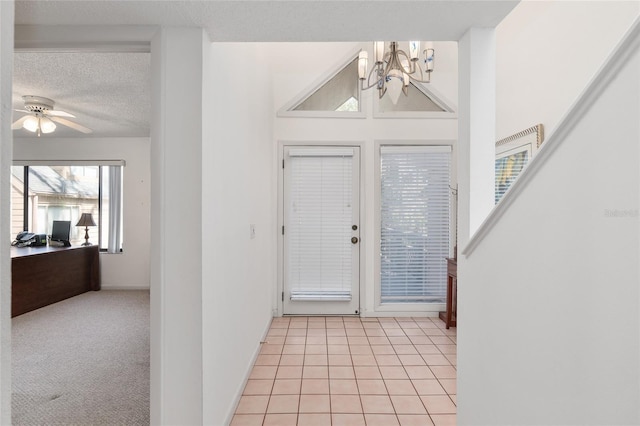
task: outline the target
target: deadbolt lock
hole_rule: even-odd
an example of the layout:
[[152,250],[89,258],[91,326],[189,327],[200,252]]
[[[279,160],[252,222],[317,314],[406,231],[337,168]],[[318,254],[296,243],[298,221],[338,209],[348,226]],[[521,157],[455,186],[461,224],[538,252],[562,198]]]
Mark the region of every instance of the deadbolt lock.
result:
[[352,244],[357,244],[358,242],[358,238],[356,237],[352,237],[351,240]]
[[352,230],[354,230],[354,231],[358,229],[358,226],[356,225],[352,225]]

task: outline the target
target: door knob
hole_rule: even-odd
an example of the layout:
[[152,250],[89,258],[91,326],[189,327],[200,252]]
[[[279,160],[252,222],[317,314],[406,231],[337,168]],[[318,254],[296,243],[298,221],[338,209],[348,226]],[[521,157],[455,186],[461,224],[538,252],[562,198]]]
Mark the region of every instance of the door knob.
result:
[[357,244],[358,242],[358,238],[354,236],[354,237],[351,238],[352,245],[353,244]]

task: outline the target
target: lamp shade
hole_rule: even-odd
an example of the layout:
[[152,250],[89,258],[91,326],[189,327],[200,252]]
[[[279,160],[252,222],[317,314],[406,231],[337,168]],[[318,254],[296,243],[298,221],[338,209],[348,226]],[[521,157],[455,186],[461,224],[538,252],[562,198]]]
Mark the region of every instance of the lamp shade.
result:
[[53,132],[56,128],[56,126],[54,122],[50,119],[46,117],[42,117],[40,120],[40,126],[42,133],[49,133]]
[[392,69],[388,75],[388,80],[386,84],[390,98],[393,104],[393,105],[397,105],[398,100],[403,88],[404,84],[404,77],[402,71],[396,69]]
[[36,132],[39,126],[39,120],[36,116],[30,115],[23,123],[23,128],[27,130],[32,132]]
[[91,226],[96,226],[91,213],[82,213],[82,214],[76,226],[86,226],[84,227]]

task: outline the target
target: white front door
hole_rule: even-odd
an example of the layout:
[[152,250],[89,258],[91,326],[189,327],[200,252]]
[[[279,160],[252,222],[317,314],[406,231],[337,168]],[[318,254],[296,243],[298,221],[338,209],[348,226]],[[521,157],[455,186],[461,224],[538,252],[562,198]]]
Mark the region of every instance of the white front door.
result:
[[360,240],[359,205],[360,154],[359,147],[284,146],[284,254],[283,313],[309,315],[353,315],[359,313],[359,278]]

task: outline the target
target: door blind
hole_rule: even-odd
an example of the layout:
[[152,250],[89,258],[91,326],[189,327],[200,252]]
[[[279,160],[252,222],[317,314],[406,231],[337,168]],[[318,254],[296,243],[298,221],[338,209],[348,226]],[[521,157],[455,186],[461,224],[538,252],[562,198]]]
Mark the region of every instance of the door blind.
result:
[[290,194],[288,198],[288,220],[286,232],[288,243],[289,280],[292,300],[350,300],[352,279],[352,249],[351,238],[353,186],[353,148],[330,148],[326,149],[305,149],[289,151]]
[[451,152],[450,147],[421,147],[383,146],[380,153],[381,167],[381,303],[441,303],[445,301],[447,273],[446,258],[449,254],[450,240],[450,213],[451,199],[450,194]]

